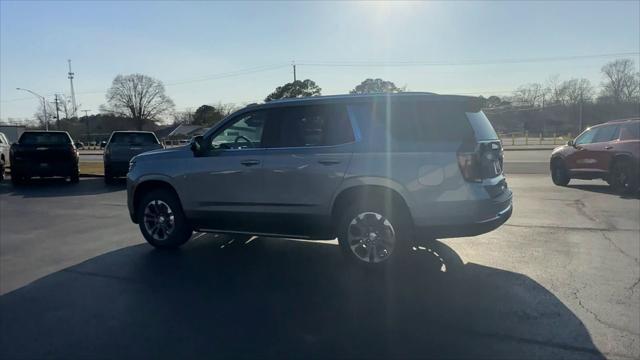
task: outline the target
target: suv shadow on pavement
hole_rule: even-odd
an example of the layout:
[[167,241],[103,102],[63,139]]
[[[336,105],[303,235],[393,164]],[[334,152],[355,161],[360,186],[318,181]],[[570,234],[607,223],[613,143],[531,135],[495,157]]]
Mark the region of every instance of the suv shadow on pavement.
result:
[[244,245],[230,244],[225,236],[195,235],[200,238],[176,252],[156,251],[145,244],[114,251],[50,275],[1,297],[0,358],[7,358],[333,358],[602,358],[581,321],[548,290],[524,275],[471,263],[464,264],[452,249],[441,243],[418,248],[403,267],[392,271],[367,272],[347,267],[333,244],[258,238]]
[[65,178],[39,178],[31,179],[23,184],[15,186],[8,181],[0,182],[0,194],[8,194],[12,196],[19,196],[27,198],[39,198],[69,196],[75,196],[94,195],[123,190],[126,188],[126,181],[115,183],[113,185],[105,186],[103,178],[91,178],[81,179],[79,183],[75,184],[71,184]]
[[570,184],[566,187],[580,190],[612,195],[620,197],[622,199],[640,199],[640,191],[636,191],[635,193],[621,194],[612,189],[609,185],[584,184]]

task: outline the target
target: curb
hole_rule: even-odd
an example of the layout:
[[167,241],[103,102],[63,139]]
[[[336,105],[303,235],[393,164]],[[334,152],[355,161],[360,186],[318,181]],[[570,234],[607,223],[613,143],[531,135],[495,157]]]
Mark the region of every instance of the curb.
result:
[[556,148],[554,147],[545,147],[525,148],[511,148],[503,147],[503,151],[551,151]]

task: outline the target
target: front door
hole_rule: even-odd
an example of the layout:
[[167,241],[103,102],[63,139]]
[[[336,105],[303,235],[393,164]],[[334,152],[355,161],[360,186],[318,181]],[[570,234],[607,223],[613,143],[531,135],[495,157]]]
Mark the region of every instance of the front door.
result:
[[263,159],[262,138],[268,112],[264,111],[244,112],[232,119],[214,133],[204,138],[203,142],[206,147],[198,157],[193,158],[191,166],[195,169],[186,175],[182,186],[188,194],[186,198],[187,207],[195,226],[199,229],[254,232],[255,223],[248,214],[252,213],[261,196],[263,179],[262,174]]

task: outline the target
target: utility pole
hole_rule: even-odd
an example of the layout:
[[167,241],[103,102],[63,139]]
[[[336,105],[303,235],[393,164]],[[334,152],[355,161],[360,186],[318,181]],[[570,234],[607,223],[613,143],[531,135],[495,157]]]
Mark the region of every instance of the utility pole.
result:
[[295,62],[292,62],[293,70],[294,83],[297,80],[296,75],[296,67]]
[[81,111],[85,112],[85,117],[87,137],[87,142],[90,142],[90,130],[89,123],[88,112],[92,110],[88,110],[86,109]]
[[59,107],[58,98],[58,94],[55,94],[55,98],[56,116],[56,126],[57,130],[60,130],[59,113]]
[[582,111],[582,101],[580,101],[579,106],[579,128],[578,133],[581,133],[582,131],[583,126]]
[[72,112],[72,117],[76,117],[77,119],[77,107],[74,88],[73,82],[74,74],[71,69],[71,61],[72,60],[68,59],[68,68],[69,66],[68,78],[70,81],[70,86],[72,102],[72,107],[73,105]]

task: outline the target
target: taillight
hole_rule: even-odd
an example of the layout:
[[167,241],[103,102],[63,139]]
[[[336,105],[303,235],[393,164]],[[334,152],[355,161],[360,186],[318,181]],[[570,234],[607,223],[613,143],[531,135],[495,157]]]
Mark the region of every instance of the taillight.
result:
[[475,151],[471,152],[463,152],[459,151],[457,154],[458,165],[463,176],[466,181],[480,182],[482,181],[482,177],[478,155]]

